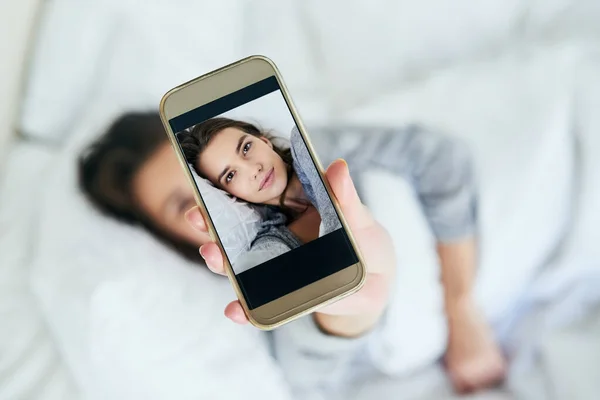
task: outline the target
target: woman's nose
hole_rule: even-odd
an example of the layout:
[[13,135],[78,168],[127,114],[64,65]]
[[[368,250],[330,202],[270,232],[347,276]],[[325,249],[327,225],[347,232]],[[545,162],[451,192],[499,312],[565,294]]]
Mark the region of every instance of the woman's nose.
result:
[[253,175],[253,179],[256,180],[259,176],[262,171],[263,168],[261,164],[259,164],[255,167],[255,171]]

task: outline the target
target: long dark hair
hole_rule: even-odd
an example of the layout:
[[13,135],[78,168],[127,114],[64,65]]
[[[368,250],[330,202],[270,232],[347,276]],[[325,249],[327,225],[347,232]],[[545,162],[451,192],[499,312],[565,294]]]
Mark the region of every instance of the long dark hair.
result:
[[135,197],[132,188],[133,179],[148,159],[163,145],[169,143],[159,116],[156,112],[136,112],[125,114],[115,120],[106,132],[83,152],[78,161],[79,187],[89,200],[104,214],[129,224],[142,226],[162,241],[190,260],[202,262],[197,247],[177,238],[158,227],[142,209]]
[[[265,131],[260,130],[257,126],[247,122],[221,117],[206,120],[184,131],[177,134],[177,137],[187,162],[192,165],[198,175],[206,178],[198,168],[198,162],[199,158],[212,139],[225,129],[230,128],[236,128],[248,134],[259,138],[263,137],[269,139],[273,145],[273,149],[285,163],[289,180],[293,174],[293,159],[289,146],[281,146],[276,143],[279,138],[272,135]],[[299,213],[284,205],[285,195],[285,190],[279,201],[279,206],[289,220],[296,218]]]

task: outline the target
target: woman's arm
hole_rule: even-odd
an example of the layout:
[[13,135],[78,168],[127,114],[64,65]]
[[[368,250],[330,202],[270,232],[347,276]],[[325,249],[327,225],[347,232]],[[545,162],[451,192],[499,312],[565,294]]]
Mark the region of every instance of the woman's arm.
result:
[[347,157],[353,176],[360,176],[360,172],[372,168],[379,168],[387,170],[405,178],[413,185],[431,229],[439,242],[449,243],[475,235],[476,227],[476,187],[471,155],[467,145],[460,139],[426,130],[416,126],[410,126],[404,129],[400,129],[375,132],[361,131],[355,148],[348,152]]
[[458,139],[426,130],[416,126],[410,126],[404,129],[374,130],[357,129],[324,131],[316,142],[323,144],[321,154],[342,152],[350,166],[352,175],[360,182],[361,172],[371,169],[384,169],[402,177],[411,183],[419,199],[429,225],[439,244],[438,250],[442,263],[442,272],[447,301],[470,294],[477,261],[476,246],[476,208],[477,200],[475,179],[470,152],[466,145]]
[[294,170],[303,188],[306,195],[310,201],[317,210],[321,218],[321,222],[319,230],[319,236],[323,236],[336,230],[343,228],[336,211],[326,190],[320,175],[316,167],[305,143],[297,128],[293,127],[290,138],[291,150]]
[[441,269],[441,277],[444,289],[444,294],[446,310],[447,314],[451,314],[460,308],[461,303],[469,299],[473,291],[474,279],[476,272],[476,241],[474,237],[469,237],[454,242],[446,243],[438,243],[437,250],[440,259]]
[[449,337],[446,360],[450,375],[457,389],[461,391],[475,389],[492,384],[502,377],[504,370],[504,363],[489,326],[477,308],[473,294],[473,284],[477,268],[476,211],[477,198],[473,167],[469,150],[460,140],[412,126],[404,130],[338,132],[329,132],[329,148],[333,150],[349,137],[355,144],[346,148],[348,161],[353,169],[353,175],[360,177],[360,172],[370,168],[380,168],[396,173],[411,182],[419,198],[425,215],[438,243],[437,249],[440,261],[441,273],[449,331]]

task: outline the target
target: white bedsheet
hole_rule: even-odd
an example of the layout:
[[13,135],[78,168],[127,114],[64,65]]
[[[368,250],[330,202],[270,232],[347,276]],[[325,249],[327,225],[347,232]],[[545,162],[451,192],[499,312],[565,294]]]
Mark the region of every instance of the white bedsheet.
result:
[[0,189],[0,316],[2,321],[0,331],[0,399],[25,399],[58,400],[75,398],[76,390],[69,370],[62,361],[62,356],[58,351],[36,297],[32,293],[29,280],[31,258],[34,251],[36,232],[36,223],[40,185],[44,182],[46,169],[51,165],[55,157],[54,152],[48,148],[27,142],[18,142],[10,151]]

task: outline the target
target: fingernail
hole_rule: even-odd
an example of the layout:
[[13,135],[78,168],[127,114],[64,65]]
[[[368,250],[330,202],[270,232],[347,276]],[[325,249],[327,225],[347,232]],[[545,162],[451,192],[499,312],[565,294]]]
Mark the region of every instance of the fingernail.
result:
[[340,158],[337,160],[345,164],[346,168],[348,165],[345,159],[341,158]]
[[206,257],[204,253],[203,252],[203,248],[205,246],[202,246],[201,248],[200,246],[199,252],[203,259],[206,261]]

